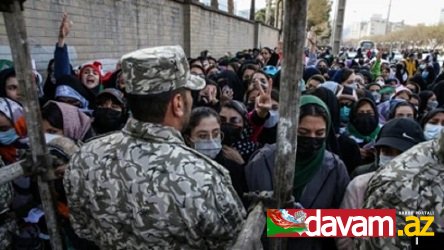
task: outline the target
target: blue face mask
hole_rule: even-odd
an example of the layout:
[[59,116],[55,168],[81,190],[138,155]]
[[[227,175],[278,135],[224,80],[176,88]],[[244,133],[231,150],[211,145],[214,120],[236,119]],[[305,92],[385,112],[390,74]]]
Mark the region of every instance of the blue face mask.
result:
[[349,121],[349,117],[351,108],[350,108],[346,106],[340,108],[340,118],[341,122],[346,123],[350,122]]
[[211,159],[215,159],[216,157],[222,149],[221,138],[216,138],[218,139],[208,140],[201,140],[194,142],[194,148],[201,153],[211,158]]
[[16,131],[12,128],[7,131],[1,132],[0,133],[0,144],[5,145],[10,145],[14,143],[19,137],[16,133]]
[[277,125],[279,121],[279,111],[277,110],[271,110],[270,112],[269,110],[270,116],[265,122],[264,125],[265,128],[271,128]]
[[438,139],[436,138],[438,138],[440,134],[442,129],[443,129],[443,126],[439,125],[435,125],[433,124],[427,123],[424,128],[424,135],[426,140]]

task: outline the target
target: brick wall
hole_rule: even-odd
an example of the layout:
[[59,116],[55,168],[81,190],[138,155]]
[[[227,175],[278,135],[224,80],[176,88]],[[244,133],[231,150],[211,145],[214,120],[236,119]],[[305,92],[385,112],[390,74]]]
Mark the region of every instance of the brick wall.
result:
[[[142,47],[178,44],[184,46],[187,53],[194,57],[199,55],[200,51],[207,49],[216,57],[222,56],[228,51],[233,53],[241,49],[253,47],[257,44],[267,44],[273,48],[274,32],[277,36],[277,30],[268,27],[259,29],[265,35],[255,34],[255,23],[197,4],[186,4],[179,0],[26,0],[25,5],[25,16],[30,47],[32,55],[39,70],[45,69],[47,63],[53,56],[54,46],[57,40],[58,30],[63,11],[67,11],[74,24],[67,40],[69,45],[71,62],[76,65],[92,59],[119,58],[125,53]],[[11,57],[3,19],[0,17],[0,58],[10,59]],[[259,43],[256,39],[264,40]]]

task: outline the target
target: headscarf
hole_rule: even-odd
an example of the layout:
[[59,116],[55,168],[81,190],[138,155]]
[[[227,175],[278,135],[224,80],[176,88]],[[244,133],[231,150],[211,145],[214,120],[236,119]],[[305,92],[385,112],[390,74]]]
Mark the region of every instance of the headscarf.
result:
[[434,94],[434,92],[430,90],[424,90],[419,93],[420,102],[419,105],[418,112],[421,116],[425,114],[427,111],[427,107],[428,101]]
[[[294,179],[293,188],[293,194],[296,200],[299,200],[306,185],[306,184],[310,182],[313,177],[318,171],[322,165],[325,153],[325,148],[326,144],[324,139],[323,147],[311,158],[304,160],[296,159]],[[316,105],[320,107],[325,110],[328,116],[327,125],[327,134],[330,129],[331,125],[331,120],[329,110],[325,103],[317,97],[310,95],[302,95],[300,101],[300,107],[312,104]]]
[[231,71],[225,70],[216,75],[215,80],[218,84],[221,90],[226,86],[230,87],[233,91],[233,100],[239,101],[242,102],[244,97],[245,91],[243,84],[238,77],[236,73]]
[[76,141],[79,140],[83,140],[85,136],[91,127],[91,118],[84,114],[81,110],[74,106],[64,103],[52,101],[49,101],[47,105],[50,103],[55,103],[61,112],[63,117],[63,134],[67,137]]
[[10,77],[14,77],[16,76],[15,69],[13,68],[7,68],[0,71],[0,96],[3,97],[7,97],[6,94],[6,80]]
[[339,154],[339,148],[336,136],[339,132],[340,126],[340,122],[339,105],[338,100],[334,93],[330,90],[326,88],[321,87],[315,89],[311,94],[321,99],[325,103],[329,110],[332,128],[329,132],[327,138],[327,145],[329,150],[335,154]]
[[[82,103],[82,109],[88,109],[86,108],[94,109],[94,101],[95,97],[94,97],[93,93],[84,86],[82,84],[79,79],[73,76],[69,75],[65,75],[57,79],[56,88],[56,93],[55,97],[62,96],[59,91],[59,95],[57,95],[57,89],[62,86],[66,86],[75,91],[77,93],[71,92],[68,88],[64,87],[62,88],[64,94],[68,94],[69,95],[65,97],[70,97],[74,98]],[[80,96],[84,99],[80,100],[74,96]],[[84,101],[86,100],[87,102]]]
[[[24,110],[20,104],[10,99],[4,97],[0,97],[0,113],[10,120],[15,131],[19,138],[23,138],[27,136],[27,131],[24,114]],[[1,148],[0,153],[1,157],[8,163],[16,162],[17,153],[17,149],[13,146],[6,146]]]
[[[379,117],[378,110],[374,102],[370,99],[366,98],[363,98],[357,101],[353,106],[350,113],[350,121],[347,127],[347,132],[353,136],[364,141],[366,143],[375,140],[380,130],[379,121]],[[366,102],[370,104],[374,112],[375,126],[375,127],[372,132],[366,135],[359,131],[359,127],[356,126],[356,121],[358,108],[361,106],[363,102]]]
[[95,61],[93,62],[88,64],[82,65],[82,68],[80,69],[79,76],[80,81],[82,81],[82,76],[85,69],[89,67],[99,75],[99,84],[95,87],[89,90],[96,95],[101,92],[104,88],[102,84],[102,82],[103,76],[101,71],[102,65],[102,63],[97,61]]
[[439,107],[443,107],[444,105],[444,79],[443,81],[437,82],[435,86],[433,87],[433,91],[435,94],[437,98],[438,104],[439,102]]

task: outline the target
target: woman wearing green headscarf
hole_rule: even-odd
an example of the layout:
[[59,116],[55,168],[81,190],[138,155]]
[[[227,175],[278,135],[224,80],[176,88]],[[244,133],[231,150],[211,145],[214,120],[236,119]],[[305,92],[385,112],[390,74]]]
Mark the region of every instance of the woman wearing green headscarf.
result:
[[[293,183],[293,195],[297,203],[305,209],[315,209],[338,208],[342,200],[347,185],[349,181],[349,177],[345,166],[338,156],[325,149],[326,145],[326,137],[331,126],[331,121],[328,109],[324,102],[315,96],[309,95],[302,95],[300,102],[300,107],[299,124],[297,133],[298,137],[295,170],[295,175]],[[273,171],[276,153],[276,144],[266,146],[254,154],[245,169],[247,184],[250,191],[269,191],[273,190]],[[290,240],[288,247],[290,249],[331,249],[335,247],[334,241],[317,238],[298,238]]]

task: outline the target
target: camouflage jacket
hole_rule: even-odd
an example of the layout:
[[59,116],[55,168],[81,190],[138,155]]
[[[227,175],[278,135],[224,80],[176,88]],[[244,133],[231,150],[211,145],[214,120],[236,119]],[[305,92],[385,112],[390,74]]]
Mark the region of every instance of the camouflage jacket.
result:
[[[396,229],[403,229],[406,224],[405,219],[405,215],[398,213],[409,211],[430,211],[434,212],[434,221],[429,230],[436,232],[444,232],[444,203],[443,199],[444,187],[444,169],[442,147],[438,147],[439,142],[435,140],[418,144],[394,159],[384,167],[379,168],[371,179],[364,199],[364,208],[393,208],[397,210]],[[367,239],[359,238],[354,239],[359,249],[410,249],[411,239],[405,236],[401,237],[396,236],[392,238],[371,238]],[[425,222],[421,221],[421,227],[425,226]]]
[[70,210],[70,219],[73,227],[78,236],[93,241],[102,249],[223,249],[232,245],[243,224],[246,213],[241,201],[233,187],[228,173],[224,168],[203,155],[186,146],[180,133],[171,127],[141,122],[130,118],[123,130],[91,141],[82,146],[81,150],[72,157],[64,179],[64,183]]

